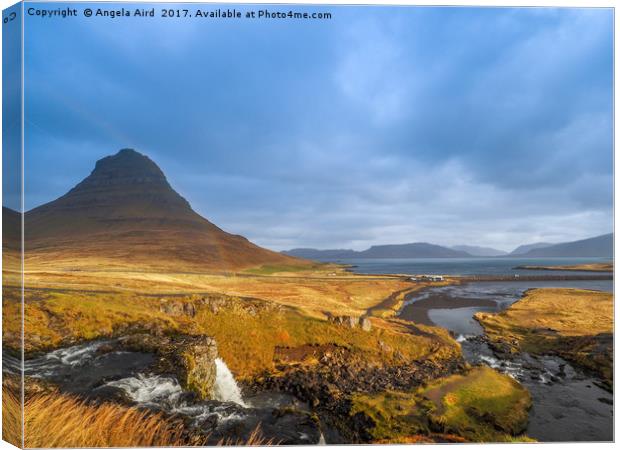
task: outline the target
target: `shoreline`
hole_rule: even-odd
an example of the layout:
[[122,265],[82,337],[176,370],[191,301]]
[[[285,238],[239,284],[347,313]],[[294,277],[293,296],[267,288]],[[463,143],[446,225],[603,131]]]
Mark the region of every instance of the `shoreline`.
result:
[[586,265],[564,266],[554,266],[532,265],[520,265],[513,268],[516,270],[528,270],[551,271],[569,271],[582,272],[605,273],[614,273],[613,264],[584,264]]

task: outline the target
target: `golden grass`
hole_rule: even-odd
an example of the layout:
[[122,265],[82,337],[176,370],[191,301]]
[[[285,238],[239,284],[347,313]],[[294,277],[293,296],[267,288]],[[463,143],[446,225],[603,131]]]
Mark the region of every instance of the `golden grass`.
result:
[[[355,275],[341,271],[334,276],[321,267],[315,270],[267,275],[243,273],[216,274],[212,273],[185,273],[142,271],[128,269],[124,271],[104,270],[83,270],[69,271],[51,270],[39,271],[26,264],[25,283],[27,288],[37,288],[66,289],[88,291],[108,291],[159,294],[189,294],[210,292],[243,297],[255,297],[302,309],[306,314],[318,317],[325,311],[331,311],[340,314],[351,314],[360,315],[370,308],[378,304],[395,292],[408,288],[418,289],[423,286],[414,285],[404,277]],[[17,274],[5,273],[6,281],[18,285]]]
[[[27,448],[110,447],[196,446],[208,446],[208,437],[189,433],[181,420],[168,418],[162,414],[111,403],[94,404],[85,402],[77,397],[56,392],[45,392],[29,396],[26,401],[24,409],[25,440],[23,445]],[[20,400],[13,390],[4,383],[2,392],[3,396],[3,440],[21,448],[21,425]],[[257,426],[247,439],[222,439],[215,445],[222,446],[262,446],[278,444],[272,439],[265,439],[259,426]]]
[[22,447],[22,419],[21,396],[20,391],[21,387],[13,383],[10,387],[5,383],[2,388],[2,439],[17,447]]
[[[55,393],[44,393],[29,397],[24,405],[25,447],[32,448],[77,447],[121,447],[144,446],[169,446],[188,445],[182,437],[183,427],[181,421],[171,421],[158,414],[147,412],[110,403],[98,405],[90,405],[74,397]],[[5,418],[7,412],[20,411],[20,401],[10,390],[3,387],[3,438],[20,447],[20,420],[14,423],[17,418],[14,413],[9,414],[10,420]]]
[[524,297],[500,314],[484,313],[477,313],[476,318],[482,325],[492,343],[510,352],[524,351],[537,354],[556,353],[565,358],[598,373],[611,386],[613,371],[613,297],[612,293],[572,289],[535,289],[527,292]]

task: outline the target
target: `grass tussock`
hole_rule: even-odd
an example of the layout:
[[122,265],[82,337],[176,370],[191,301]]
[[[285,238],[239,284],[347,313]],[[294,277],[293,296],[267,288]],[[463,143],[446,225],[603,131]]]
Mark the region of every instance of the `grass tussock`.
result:
[[527,292],[525,296],[505,311],[498,314],[486,313],[477,313],[476,318],[482,325],[492,344],[503,351],[513,353],[524,351],[535,354],[553,353],[596,373],[611,387],[613,374],[613,297],[612,293],[574,289],[535,289]]

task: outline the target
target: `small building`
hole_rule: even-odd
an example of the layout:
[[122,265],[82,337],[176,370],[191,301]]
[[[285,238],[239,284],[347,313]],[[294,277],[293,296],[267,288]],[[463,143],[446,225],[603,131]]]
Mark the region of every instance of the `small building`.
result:
[[419,282],[429,281],[436,282],[444,281],[444,277],[441,275],[418,275],[410,277],[410,281]]

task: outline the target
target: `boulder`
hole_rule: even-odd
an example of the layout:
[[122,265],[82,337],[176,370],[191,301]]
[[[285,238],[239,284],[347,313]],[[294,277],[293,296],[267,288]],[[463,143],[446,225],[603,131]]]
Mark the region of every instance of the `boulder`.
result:
[[218,355],[215,340],[208,338],[200,342],[185,345],[180,356],[180,369],[179,380],[182,386],[196,393],[202,399],[208,399],[213,398],[213,392],[217,375],[215,361]]
[[216,368],[215,361],[218,356],[216,341],[211,337],[202,335],[192,336],[188,335],[158,336],[142,333],[137,333],[120,338],[116,345],[122,350],[156,354],[158,358],[152,369],[154,373],[162,375],[174,375],[184,389],[192,391],[201,399],[212,399],[216,376]]

